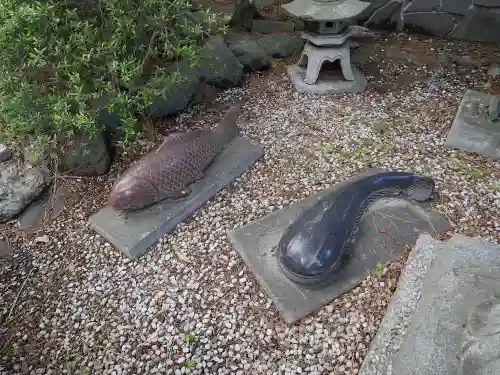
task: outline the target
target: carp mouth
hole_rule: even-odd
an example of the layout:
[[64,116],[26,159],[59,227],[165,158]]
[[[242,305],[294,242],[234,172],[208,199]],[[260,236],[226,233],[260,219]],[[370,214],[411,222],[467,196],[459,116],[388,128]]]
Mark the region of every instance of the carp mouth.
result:
[[132,179],[124,179],[115,185],[113,187],[108,197],[107,204],[116,210],[123,211],[134,211],[148,206],[153,203],[158,195],[158,191],[148,179],[136,177]]

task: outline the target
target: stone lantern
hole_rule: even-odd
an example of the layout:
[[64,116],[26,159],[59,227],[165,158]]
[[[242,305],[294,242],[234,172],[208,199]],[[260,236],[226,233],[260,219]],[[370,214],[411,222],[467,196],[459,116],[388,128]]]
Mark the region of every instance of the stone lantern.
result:
[[[301,37],[305,40],[304,48],[299,59],[298,63],[287,68],[288,74],[298,91],[315,93],[342,92],[358,92],[363,91],[367,83],[366,79],[357,68],[351,65],[350,56],[350,47],[349,38],[355,33],[350,23],[358,17],[371,3],[357,0],[296,0],[281,6],[289,13],[303,20],[305,27]],[[328,61],[334,63],[337,59],[340,63],[342,78],[338,79],[319,79],[323,63]]]

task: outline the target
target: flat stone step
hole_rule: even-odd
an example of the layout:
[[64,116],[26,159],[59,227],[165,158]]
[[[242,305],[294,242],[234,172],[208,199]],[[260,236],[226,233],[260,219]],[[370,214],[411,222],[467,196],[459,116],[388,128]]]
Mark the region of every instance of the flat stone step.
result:
[[495,299],[497,311],[500,305],[495,296],[500,296],[500,246],[479,238],[473,238],[458,234],[452,237],[439,251],[432,263],[424,279],[420,299],[411,320],[400,348],[392,361],[392,373],[400,375],[448,375],[463,374],[472,375],[500,373],[499,353],[491,354],[491,340],[500,340],[500,333],[498,329],[500,322],[500,314],[493,314],[489,322],[491,330],[481,328],[476,338],[470,335],[478,324],[479,311],[487,304]]
[[453,149],[458,149],[462,151],[471,152],[494,159],[500,159],[500,120],[490,120],[487,114],[482,112],[481,105],[488,109],[491,103],[497,104],[491,101],[496,97],[474,90],[467,90],[464,95],[460,103],[459,108],[445,142],[445,147]]
[[397,288],[393,295],[389,304],[385,315],[379,327],[377,334],[373,340],[358,375],[385,375],[389,374],[391,357],[396,353],[404,337],[411,318],[420,298],[425,275],[433,260],[442,246],[444,246],[443,242],[436,239],[429,234],[423,234],[418,237],[416,244],[410,253],[405,267],[400,276]]

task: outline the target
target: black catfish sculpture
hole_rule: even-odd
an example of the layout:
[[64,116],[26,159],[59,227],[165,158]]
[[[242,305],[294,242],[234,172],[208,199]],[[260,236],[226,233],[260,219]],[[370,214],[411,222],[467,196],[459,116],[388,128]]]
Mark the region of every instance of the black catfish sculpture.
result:
[[435,190],[435,182],[430,178],[406,172],[384,172],[359,179],[327,195],[300,216],[287,229],[281,238],[277,248],[276,254],[280,268],[289,279],[297,283],[313,286],[323,286],[334,279],[353,253],[353,246],[360,222],[369,205],[378,199],[401,194],[416,201],[422,202],[431,198]]

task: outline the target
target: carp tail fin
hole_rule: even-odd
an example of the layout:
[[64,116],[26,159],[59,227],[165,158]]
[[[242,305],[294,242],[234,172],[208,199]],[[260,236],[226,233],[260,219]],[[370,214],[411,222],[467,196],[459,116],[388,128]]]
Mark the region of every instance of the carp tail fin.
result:
[[237,119],[241,109],[241,105],[235,105],[231,106],[224,116],[220,123],[214,130],[214,134],[219,144],[224,145],[228,143],[236,137],[240,133],[240,129],[237,124]]

